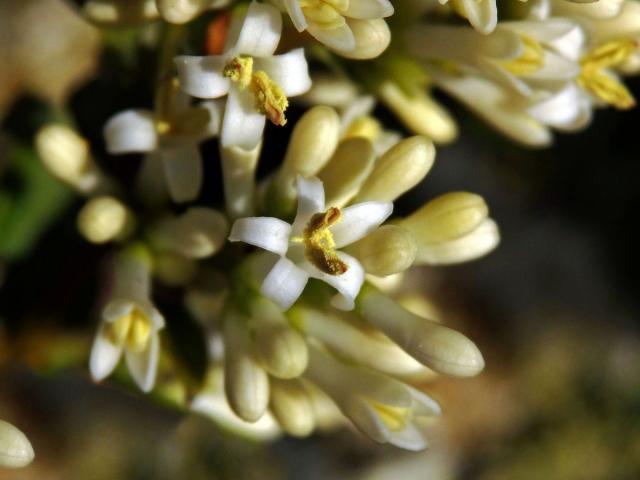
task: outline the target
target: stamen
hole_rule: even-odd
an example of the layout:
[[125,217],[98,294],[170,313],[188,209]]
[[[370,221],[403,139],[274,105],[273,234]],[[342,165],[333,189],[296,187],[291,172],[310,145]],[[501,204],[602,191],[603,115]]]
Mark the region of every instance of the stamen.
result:
[[151,326],[148,318],[135,307],[130,313],[119,318],[112,323],[107,333],[110,340],[116,345],[120,345],[126,342],[127,348],[133,352],[139,352],[145,349],[151,334]]
[[253,66],[253,57],[235,57],[226,64],[223,70],[223,75],[228,78],[230,78],[232,82],[237,82],[240,89],[243,90],[249,86],[252,80]]
[[531,74],[543,67],[544,63],[544,51],[542,47],[537,41],[530,37],[524,35],[520,35],[523,45],[523,52],[517,58],[500,62],[501,65],[512,74],[518,76],[523,76]]
[[331,275],[343,275],[348,269],[348,265],[339,258],[335,250],[335,243],[329,227],[338,222],[341,218],[341,212],[339,208],[333,207],[322,213],[318,213],[312,216],[304,230],[305,255],[308,261],[321,271]]
[[379,403],[370,399],[369,401],[380,417],[382,421],[388,429],[394,432],[400,431],[404,429],[410,419],[411,413],[411,409],[406,407],[396,407]]
[[276,125],[283,126],[287,123],[285,112],[289,104],[287,97],[279,86],[263,71],[259,71],[252,75],[250,85],[251,90],[255,97],[255,105],[257,110],[261,113],[265,114],[270,121]]

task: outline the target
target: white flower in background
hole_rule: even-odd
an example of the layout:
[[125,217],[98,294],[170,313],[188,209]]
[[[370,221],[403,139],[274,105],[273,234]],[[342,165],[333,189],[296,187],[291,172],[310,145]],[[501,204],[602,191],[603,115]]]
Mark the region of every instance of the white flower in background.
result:
[[394,8],[389,0],[271,0],[277,5],[288,13],[296,29],[300,32],[307,31],[320,42],[337,51],[347,53],[356,49],[357,40],[354,34],[354,27],[359,21],[380,19],[391,16],[394,12]]
[[[468,19],[469,23],[479,32],[483,34],[491,33],[496,27],[498,20],[498,16],[496,0],[451,0],[451,5],[460,15]],[[439,4],[447,4],[450,0],[439,0]]]
[[215,102],[203,102],[195,106],[191,106],[189,97],[180,93],[177,87],[177,81],[172,81],[164,101],[159,106],[157,112],[140,109],[126,110],[111,117],[104,127],[104,135],[108,152],[112,154],[146,153],[140,175],[146,175],[150,171],[156,171],[160,164],[172,199],[177,202],[193,201],[199,194],[203,176],[203,169],[199,143],[218,134],[222,106]]
[[26,466],[32,462],[35,456],[33,448],[27,437],[21,431],[11,424],[0,419],[0,467],[5,468],[20,468]]
[[150,300],[150,276],[151,260],[143,247],[131,247],[119,254],[115,261],[114,272],[114,284],[110,299],[102,311],[102,320],[93,344],[90,357],[90,369],[93,379],[99,382],[110,375],[124,353],[129,371],[137,385],[145,392],[152,391],[155,381],[160,349],[159,331],[164,327],[164,319]]
[[223,148],[237,146],[245,150],[253,150],[261,139],[266,117],[276,125],[286,124],[285,111],[288,106],[288,97],[301,95],[312,86],[303,49],[296,49],[282,55],[273,55],[280,40],[282,20],[278,11],[271,6],[252,2],[243,18],[235,15],[230,26],[223,54],[211,56],[180,56],[175,59],[180,80],[180,88],[189,95],[200,98],[216,98],[228,96],[221,129],[221,144]]
[[298,299],[310,277],[320,279],[337,289],[339,293],[331,302],[336,308],[351,310],[364,280],[364,270],[355,258],[337,250],[362,238],[377,228],[392,213],[393,203],[384,201],[368,201],[340,209],[336,207],[326,208],[323,184],[317,178],[307,179],[299,177],[297,182],[298,194],[298,208],[296,217],[292,225],[277,218],[267,217],[241,218],[234,223],[229,237],[229,241],[241,241],[267,250],[280,256],[262,283],[261,293],[286,310]]

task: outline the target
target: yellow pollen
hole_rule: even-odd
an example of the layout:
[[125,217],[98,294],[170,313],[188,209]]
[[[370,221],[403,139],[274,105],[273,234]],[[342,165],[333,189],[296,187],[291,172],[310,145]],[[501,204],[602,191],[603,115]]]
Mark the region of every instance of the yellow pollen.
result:
[[119,318],[112,323],[107,333],[112,342],[116,344],[126,343],[127,350],[138,353],[144,350],[148,343],[151,333],[151,325],[149,319],[135,307],[130,313]]
[[374,118],[370,116],[364,116],[355,119],[349,126],[344,135],[345,138],[349,138],[360,137],[368,139],[373,142],[377,139],[381,132],[381,127],[379,122]]
[[289,104],[287,97],[279,86],[263,71],[257,71],[251,78],[250,88],[255,98],[255,107],[261,113],[265,114],[270,121],[276,125],[283,126],[287,123],[285,112]]
[[403,430],[411,418],[411,409],[406,407],[397,407],[386,405],[369,399],[370,403],[374,408],[385,425],[390,431],[395,432]]
[[607,72],[607,68],[616,66],[622,63],[635,52],[638,46],[636,41],[631,39],[625,39],[608,42],[596,48],[584,56],[580,63],[582,68],[576,82],[583,88],[602,101],[619,109],[629,109],[635,106],[635,100],[633,96],[625,86],[614,74]]
[[313,215],[305,228],[303,233],[305,257],[317,268],[323,272],[332,275],[343,275],[348,269],[348,265],[343,262],[338,256],[335,250],[335,243],[329,227],[338,222],[341,218],[341,212],[339,208],[331,207],[326,212]]
[[225,66],[223,70],[223,75],[228,78],[237,83],[240,89],[243,90],[248,87],[251,82],[253,70],[253,57],[233,57]]
[[544,51],[542,46],[537,41],[530,37],[524,35],[520,35],[523,45],[523,51],[517,58],[499,62],[506,70],[516,76],[523,76],[531,74],[539,70],[544,64]]

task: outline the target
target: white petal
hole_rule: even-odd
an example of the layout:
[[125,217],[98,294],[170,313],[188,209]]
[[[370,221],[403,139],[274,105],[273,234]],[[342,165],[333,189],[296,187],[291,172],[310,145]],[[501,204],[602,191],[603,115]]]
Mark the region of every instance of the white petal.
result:
[[306,224],[312,215],[316,213],[323,212],[325,208],[325,201],[324,188],[322,182],[316,177],[306,179],[301,176],[297,176],[297,193],[298,197],[297,212],[292,228],[292,235],[300,235]]
[[307,28],[307,31],[316,39],[327,46],[335,50],[348,52],[354,50],[356,46],[356,40],[351,29],[347,23],[341,25],[330,29],[324,28],[314,23],[310,23]]
[[394,8],[389,0],[349,0],[347,10],[340,13],[347,17],[361,19],[367,19],[382,18],[390,16],[394,13]]
[[241,241],[245,243],[259,247],[282,256],[287,252],[291,230],[291,226],[287,223],[277,218],[267,217],[252,217],[235,220],[228,238],[231,242]]
[[353,257],[342,252],[337,252],[340,259],[347,264],[348,268],[346,272],[340,275],[332,275],[322,272],[308,262],[301,263],[300,266],[305,269],[310,276],[323,281],[338,290],[339,294],[333,297],[331,304],[336,308],[343,310],[352,310],[354,307],[354,302],[359,292],[364,280],[364,271],[360,263]]
[[103,132],[106,144],[107,151],[112,154],[117,154],[137,152],[148,152],[156,149],[158,141],[153,112],[145,110],[126,110],[115,115],[108,120],[104,127]]
[[198,146],[192,143],[185,143],[163,148],[159,151],[163,167],[168,188],[172,198],[176,202],[185,202],[193,200],[197,197],[200,191],[203,177],[203,169],[202,162]]
[[265,124],[265,116],[256,110],[254,98],[248,91],[241,91],[236,88],[231,88],[228,95],[221,133],[221,143],[224,148],[235,146],[239,147],[245,150],[252,150],[257,146],[261,139]]
[[496,0],[461,0],[461,4],[466,17],[474,28],[478,31],[484,34],[490,33],[496,28],[498,18],[497,11]]
[[385,221],[391,214],[393,210],[393,202],[387,202],[369,201],[350,206],[342,210],[342,216],[340,221],[330,228],[332,234],[335,242],[335,247],[338,248],[351,244],[369,234]]
[[117,365],[121,355],[123,347],[122,345],[117,345],[110,341],[107,334],[108,323],[102,322],[97,333],[91,350],[89,366],[92,378],[96,381],[100,381],[110,375]]
[[401,430],[391,432],[389,440],[389,443],[397,447],[412,451],[420,451],[426,449],[429,445],[426,435],[426,432],[421,431],[415,423],[409,423]]
[[229,92],[230,80],[222,75],[222,71],[227,61],[227,57],[219,56],[178,56],[175,59],[181,90],[192,96],[200,98],[217,98],[223,96]]
[[279,43],[282,27],[282,21],[281,14],[272,6],[265,4],[261,4],[254,1],[249,6],[236,43],[228,51],[234,55],[243,54],[260,57],[273,55]]
[[285,54],[258,59],[255,59],[254,66],[254,70],[264,70],[274,82],[278,84],[287,96],[295,96],[300,95],[308,91],[311,87],[312,82],[309,76],[308,67],[303,48],[297,48]]
[[558,128],[562,128],[573,124],[582,113],[580,93],[576,85],[571,84],[554,95],[542,101],[537,103],[527,110],[536,119],[545,124]]
[[285,257],[281,257],[264,280],[261,289],[261,294],[278,304],[283,310],[287,310],[298,299],[305,287],[309,276],[307,273]]
[[307,22],[301,7],[299,0],[284,0],[287,12],[289,15],[296,29],[300,32],[304,31],[308,27]]
[[153,331],[150,337],[145,350],[138,353],[127,350],[125,353],[127,365],[130,373],[136,383],[143,392],[150,392],[153,388],[155,382],[159,356],[160,345],[158,331]]
[[111,301],[103,308],[102,313],[102,319],[106,322],[110,323],[114,322],[120,318],[129,314],[134,309],[135,305],[132,301],[127,298],[116,298]]

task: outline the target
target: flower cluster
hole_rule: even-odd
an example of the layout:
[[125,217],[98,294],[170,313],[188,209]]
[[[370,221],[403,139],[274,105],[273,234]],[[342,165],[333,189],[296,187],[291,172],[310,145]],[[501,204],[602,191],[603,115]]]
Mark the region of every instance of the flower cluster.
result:
[[[153,108],[132,108],[113,115],[103,127],[107,154],[145,154],[135,187],[126,190],[97,164],[86,141],[70,125],[54,124],[43,127],[35,138],[39,155],[52,173],[87,198],[77,217],[78,230],[91,243],[117,245],[110,254],[98,328],[89,359],[91,375],[98,382],[115,372],[122,357],[135,384],[248,435],[267,437],[282,431],[297,437],[336,423],[340,413],[373,440],[413,450],[426,448],[428,426],[441,407],[421,389],[425,380],[436,374],[469,377],[484,369],[484,359],[473,342],[460,333],[402,304],[389,287],[412,268],[470,261],[491,252],[500,242],[499,231],[482,196],[462,190],[439,195],[408,215],[396,215],[393,202],[422,182],[435,163],[435,143],[452,141],[458,130],[451,116],[429,96],[434,86],[461,100],[503,133],[524,144],[538,146],[551,142],[550,129],[573,130],[586,126],[596,106],[630,107],[635,103],[619,76],[638,70],[638,4],[631,1],[528,0],[498,14],[495,0],[402,0],[392,3],[387,0],[278,0],[245,4],[224,0],[174,1],[89,0],[82,13],[99,25],[146,23],[162,17],[159,67]],[[199,337],[207,352],[206,377],[186,373],[172,345],[176,332],[187,328],[161,302],[163,287],[179,293],[181,312],[196,320]],[[258,166],[272,130],[287,125],[290,102],[311,107],[295,122],[283,160],[270,172],[258,175]],[[214,208],[202,199],[206,171],[200,145],[217,140],[225,205]],[[179,26],[200,16],[213,15],[206,32],[206,48],[189,42]],[[373,114],[377,100],[397,115],[413,136],[387,129]]]

